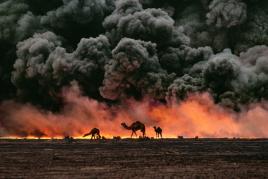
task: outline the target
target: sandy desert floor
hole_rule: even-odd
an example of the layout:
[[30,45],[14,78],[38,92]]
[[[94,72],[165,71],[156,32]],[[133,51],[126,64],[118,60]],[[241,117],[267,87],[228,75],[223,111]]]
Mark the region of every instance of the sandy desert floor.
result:
[[185,139],[181,140],[177,139],[149,140],[131,140],[127,139],[117,140],[99,140],[95,141],[85,140],[77,140],[72,143],[67,143],[62,140],[2,140],[0,142],[0,178],[103,178],[204,178],[268,178],[268,140],[261,139],[257,140],[210,139]]

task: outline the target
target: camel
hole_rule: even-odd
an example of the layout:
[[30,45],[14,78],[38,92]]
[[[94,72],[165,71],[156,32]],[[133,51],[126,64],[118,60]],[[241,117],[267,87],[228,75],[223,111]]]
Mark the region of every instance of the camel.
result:
[[91,139],[100,139],[101,138],[100,131],[99,129],[95,128],[94,127],[91,131],[83,136],[84,137],[91,135]]
[[160,138],[161,137],[162,139],[162,129],[159,127],[153,126],[155,127],[153,127],[156,133],[156,138]]
[[140,130],[142,133],[144,138],[145,136],[145,125],[139,121],[137,121],[133,123],[129,126],[125,123],[121,123],[121,124],[124,128],[128,130],[132,130],[131,139],[133,135],[134,133],[136,137],[137,136],[136,131]]

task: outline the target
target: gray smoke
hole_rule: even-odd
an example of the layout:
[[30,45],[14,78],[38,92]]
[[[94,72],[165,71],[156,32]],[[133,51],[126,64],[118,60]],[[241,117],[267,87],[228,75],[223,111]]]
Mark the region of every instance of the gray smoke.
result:
[[47,13],[46,15],[42,16],[41,21],[42,24],[47,25],[53,28],[57,28],[62,29],[67,28],[65,27],[73,24],[71,23],[86,24],[90,23],[93,21],[102,21],[105,16],[106,12],[111,12],[113,9],[113,1],[111,0],[63,0],[63,5],[56,9],[48,12]]
[[185,74],[185,75],[181,77],[174,80],[172,84],[168,87],[167,95],[166,96],[166,100],[170,103],[178,102],[185,99],[189,94],[202,91],[203,88],[202,79],[197,77],[193,77],[187,74]]
[[247,16],[247,6],[245,3],[240,0],[213,0],[209,5],[209,11],[207,14],[207,22],[208,24],[212,24],[219,28],[223,28],[224,27],[228,28],[239,25],[243,24],[246,20]]
[[123,0],[119,0],[116,4],[116,8],[114,12],[109,16],[105,20],[103,24],[104,28],[108,31],[107,35],[113,43],[117,43],[121,38],[125,37],[142,40],[155,42],[155,43],[163,45],[173,43],[173,44],[188,43],[185,40],[184,34],[174,27],[174,20],[164,11],[160,9],[153,9],[155,8],[147,9],[143,9],[140,3],[136,0],[129,0],[125,1]]
[[202,61],[207,61],[213,53],[212,49],[210,47],[206,47],[192,48],[188,46],[182,46],[179,48],[168,47],[163,53],[160,58],[160,62],[163,68],[167,70],[167,71],[171,73],[175,73],[179,75],[182,75],[186,73],[189,73],[189,71],[193,66],[195,64]]
[[[28,87],[23,85],[36,82],[40,88],[44,88],[47,86],[53,87],[62,86],[74,80],[78,80],[88,88],[85,91],[93,92],[97,90],[102,81],[95,81],[103,78],[104,65],[109,61],[111,55],[110,52],[110,45],[108,39],[102,35],[96,38],[83,38],[78,44],[76,49],[72,53],[68,53],[65,48],[61,47],[61,38],[50,32],[39,34],[35,34],[33,37],[21,42],[17,46],[17,54],[18,58],[14,65],[15,70],[13,71],[12,78],[13,83],[15,84],[18,90],[18,95],[24,95],[20,94],[26,87],[26,92]],[[88,83],[91,81],[95,83],[92,84]]]
[[32,35],[34,31],[38,28],[39,24],[38,18],[33,15],[29,10],[29,6],[25,3],[23,1],[17,0],[7,0],[9,1],[5,1],[0,4],[0,40],[4,40],[9,42],[10,43],[16,43],[16,42]]
[[127,38],[123,38],[118,44],[112,52],[113,58],[105,67],[105,74],[104,76],[103,85],[100,89],[101,95],[106,98],[114,100],[119,98],[120,96],[124,95],[124,90],[133,86],[136,86],[139,81],[144,79],[145,75],[149,72],[158,72],[163,71],[160,66],[156,52],[156,45],[150,42],[146,42],[138,40],[135,40]]
[[56,47],[61,45],[61,41],[60,40],[54,33],[50,32],[45,32],[47,33],[39,34],[35,34],[33,37],[26,40],[18,43],[17,46],[17,55],[18,59],[16,61],[14,65],[14,69],[15,69],[13,73],[12,79],[14,83],[19,85],[20,82],[24,80],[36,78],[38,79],[38,76],[42,77],[45,76],[46,68],[46,62],[51,53],[56,49]]
[[221,29],[207,24],[206,19],[206,11],[200,4],[196,3],[191,6],[189,6],[184,9],[175,16],[176,22],[176,26],[182,28],[186,35],[190,37],[190,44],[192,47],[196,47],[196,48],[204,46],[208,46],[212,47],[215,51],[219,52],[228,47],[228,31],[225,29]]
[[28,102],[45,107],[61,107],[60,90],[73,81],[77,82],[86,96],[109,103],[119,102],[127,98],[141,99],[146,97],[163,102],[178,102],[184,100],[192,93],[209,92],[216,102],[227,107],[238,110],[244,105],[268,99],[268,46],[268,3],[264,1],[242,0],[225,0],[175,1],[171,0],[163,1],[141,0],[54,0],[42,1],[12,0],[1,0],[0,5],[0,84],[0,99],[14,99],[24,102]]
[[234,35],[238,37],[236,37],[235,47],[235,51],[241,52],[242,51],[246,51],[247,49],[256,45],[267,45],[268,43],[268,9],[267,11],[268,6],[267,2],[265,3],[260,3],[260,6],[253,6],[251,10],[251,13],[248,13],[248,18],[247,23],[242,26],[239,30],[235,31]]

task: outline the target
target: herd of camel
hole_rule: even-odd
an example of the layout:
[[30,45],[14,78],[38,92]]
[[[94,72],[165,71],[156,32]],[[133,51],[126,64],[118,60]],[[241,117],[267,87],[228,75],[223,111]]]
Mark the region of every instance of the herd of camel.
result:
[[[142,132],[142,136],[145,137],[145,126],[142,122],[138,121],[135,122],[134,122],[129,126],[125,123],[121,123],[122,127],[128,130],[131,130],[132,132],[131,137],[132,139],[133,135],[134,133],[136,137],[137,135],[137,133],[136,132],[140,130]],[[101,138],[100,131],[98,128],[94,128],[88,133],[87,133],[82,137],[91,136],[91,139],[97,139]],[[154,129],[156,134],[156,138],[160,138],[161,137],[162,139],[162,129],[159,127],[154,126]]]

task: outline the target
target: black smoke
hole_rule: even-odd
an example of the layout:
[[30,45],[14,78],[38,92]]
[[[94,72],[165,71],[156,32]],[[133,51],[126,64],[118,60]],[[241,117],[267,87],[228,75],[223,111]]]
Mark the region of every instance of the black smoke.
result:
[[0,0],[0,101],[11,99],[23,102],[27,102],[54,110],[61,106],[61,98],[59,94],[62,88],[74,81],[78,83],[85,94],[89,97],[109,103],[118,102],[127,98],[134,98],[138,100],[147,97],[164,102],[178,102],[185,99],[190,93],[209,92],[218,104],[237,110],[243,105],[268,99],[268,2],[263,0],[121,0],[18,0]]

